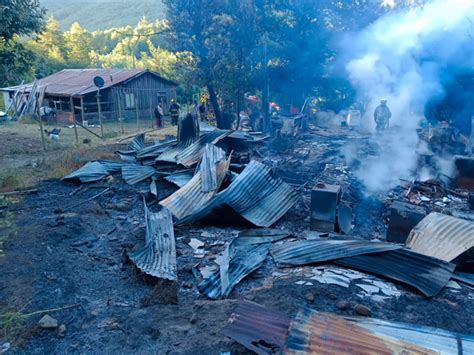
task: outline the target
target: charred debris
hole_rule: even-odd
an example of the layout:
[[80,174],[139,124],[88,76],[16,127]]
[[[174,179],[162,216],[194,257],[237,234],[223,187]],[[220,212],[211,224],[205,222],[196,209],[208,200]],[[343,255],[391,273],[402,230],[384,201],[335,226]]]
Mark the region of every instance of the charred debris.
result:
[[[208,125],[194,125],[165,141],[149,141],[143,133],[135,137],[125,149],[117,152],[120,161],[92,161],[63,178],[65,183],[75,183],[80,186],[101,183],[105,190],[95,196],[105,201],[125,183],[136,186],[136,198],[143,202],[145,232],[142,244],[126,251],[126,255],[137,269],[157,284],[156,299],[158,303],[179,304],[178,255],[175,229],[195,224],[202,230],[222,226],[234,228],[230,238],[220,238],[218,233],[204,232],[210,238],[188,238],[195,262],[192,271],[201,298],[218,299],[238,296],[237,285],[251,281],[257,270],[268,278],[285,279],[297,272],[304,277],[295,283],[295,287],[304,287],[316,282],[347,287],[355,284],[362,295],[378,302],[407,293],[416,293],[430,299],[447,287],[453,292],[474,287],[474,219],[473,214],[474,158],[467,155],[452,155],[451,160],[456,172],[451,177],[438,172],[434,153],[419,155],[418,170],[429,171],[428,177],[402,181],[394,188],[368,196],[362,184],[352,172],[357,166],[350,166],[340,150],[350,141],[369,142],[372,136],[361,129],[346,124],[323,128],[310,119],[303,131],[285,121],[270,134],[216,129]],[[243,302],[236,309],[223,333],[257,353],[287,352],[296,353],[324,350],[339,352],[342,346],[355,352],[392,353],[388,350],[419,353],[457,352],[460,340],[465,350],[474,348],[474,338],[437,329],[387,322],[375,319],[344,318],[303,308],[293,317],[266,309],[254,303]],[[373,144],[365,144],[359,152],[359,161],[378,154]],[[419,132],[420,138],[435,151],[442,148],[424,132]],[[323,327],[333,336],[322,334]]]

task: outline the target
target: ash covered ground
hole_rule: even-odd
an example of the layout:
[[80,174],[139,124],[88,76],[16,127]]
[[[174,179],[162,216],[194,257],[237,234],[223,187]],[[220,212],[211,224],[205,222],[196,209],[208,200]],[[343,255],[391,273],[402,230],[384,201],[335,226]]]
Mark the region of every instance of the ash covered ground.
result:
[[[14,323],[9,331],[3,334],[1,343],[10,342],[12,353],[89,353],[93,352],[128,353],[245,353],[252,352],[221,334],[239,299],[247,299],[292,316],[302,306],[342,315],[356,315],[356,304],[369,308],[372,317],[435,327],[463,333],[474,333],[474,290],[459,283],[460,289],[445,288],[435,297],[427,298],[415,289],[404,284],[362,273],[345,286],[319,282],[322,275],[343,273],[350,270],[327,263],[302,267],[278,268],[269,255],[261,267],[239,283],[227,299],[211,300],[198,291],[199,276],[195,271],[212,264],[238,232],[254,227],[232,216],[226,217],[212,215],[199,222],[175,227],[178,274],[178,303],[174,305],[157,304],[161,290],[154,280],[144,276],[127,258],[127,251],[136,249],[144,243],[145,225],[143,197],[149,193],[149,182],[128,186],[118,174],[110,180],[90,184],[78,191],[77,185],[60,181],[46,181],[38,186],[38,193],[27,196],[21,203],[1,209],[2,217],[11,216],[12,223],[2,229],[10,236],[4,243],[4,256],[0,258],[0,306],[3,312],[20,310],[23,314],[69,306],[73,307],[48,313],[66,327],[65,331],[41,329],[37,323],[44,313],[30,316],[22,323]],[[359,160],[375,152],[363,134],[341,129],[321,130],[296,138],[283,138],[264,143],[258,149],[259,160],[273,167],[275,173],[299,192],[298,202],[271,228],[287,230],[293,238],[312,238],[320,233],[310,231],[311,190],[317,182],[340,184],[343,189],[343,198],[354,210],[353,228],[346,237],[385,240],[388,205],[392,200],[404,198],[406,190],[401,185],[383,193],[367,196],[361,183],[353,174],[358,162],[347,163],[342,149],[349,143],[360,142]],[[147,199],[150,211],[158,210],[158,202],[178,189],[175,185],[159,180],[157,200]],[[435,208],[468,213],[467,200],[460,198]],[[95,195],[108,186],[111,191],[66,213],[68,208]],[[198,255],[189,244],[192,238],[204,241],[204,255]],[[376,293],[369,290],[373,283],[381,285]]]

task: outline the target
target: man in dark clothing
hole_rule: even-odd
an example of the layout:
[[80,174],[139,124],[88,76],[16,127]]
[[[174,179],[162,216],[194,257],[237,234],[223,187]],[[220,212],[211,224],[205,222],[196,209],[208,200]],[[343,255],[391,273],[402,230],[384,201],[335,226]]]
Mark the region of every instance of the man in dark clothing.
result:
[[154,114],[156,122],[157,129],[158,128],[162,128],[163,111],[162,106],[163,105],[159,104],[155,107],[154,112]]
[[177,104],[173,98],[171,101],[171,103],[169,109],[171,120],[172,125],[177,125],[178,123],[179,111],[180,107],[178,103]]
[[391,115],[390,109],[388,108],[386,99],[382,99],[380,105],[375,109],[374,114],[374,118],[376,125],[376,132],[380,132],[388,128]]
[[207,121],[206,108],[205,104],[203,103],[200,104],[202,105],[199,105],[198,109],[201,121]]

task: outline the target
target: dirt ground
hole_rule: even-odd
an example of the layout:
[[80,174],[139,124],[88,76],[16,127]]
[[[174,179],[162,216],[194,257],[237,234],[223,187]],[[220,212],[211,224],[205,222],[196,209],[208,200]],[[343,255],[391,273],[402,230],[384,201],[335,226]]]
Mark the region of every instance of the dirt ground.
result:
[[[435,298],[426,298],[415,290],[400,283],[392,283],[401,295],[380,301],[363,294],[355,284],[345,287],[307,281],[306,273],[312,268],[295,268],[285,271],[287,276],[279,277],[274,273],[278,270],[269,256],[263,266],[243,280],[232,292],[228,299],[210,300],[199,293],[192,268],[209,264],[238,232],[251,226],[235,222],[217,223],[218,218],[209,218],[207,222],[175,227],[179,291],[177,305],[153,304],[154,284],[140,274],[128,261],[125,254],[143,243],[145,233],[143,198],[150,187],[147,182],[129,187],[116,175],[112,181],[95,183],[76,193],[77,186],[54,179],[38,183],[38,194],[29,195],[20,201],[5,201],[0,211],[4,223],[0,224],[4,254],[0,259],[0,311],[2,315],[15,312],[28,313],[70,306],[63,310],[47,312],[67,328],[63,335],[54,330],[41,330],[36,323],[45,313],[36,314],[11,323],[11,328],[0,335],[0,346],[8,341],[11,353],[90,353],[95,352],[118,353],[201,354],[217,354],[222,353],[243,354],[251,352],[220,333],[240,299],[247,299],[291,315],[304,305],[322,311],[345,315],[355,315],[354,306],[360,303],[370,308],[372,317],[436,327],[464,333],[474,334],[474,292],[465,286],[455,292],[447,287]],[[297,203],[273,228],[286,229],[295,237],[308,237],[310,192],[315,181],[332,179],[345,186],[346,198],[352,202],[355,212],[355,227],[349,235],[372,239],[385,239],[386,226],[383,220],[387,195],[368,198],[363,196],[349,171],[326,176],[327,164],[344,164],[341,148],[352,139],[365,139],[363,135],[326,136],[308,135],[303,138],[271,142],[260,149],[264,162],[275,167],[276,173],[296,188],[301,196]],[[188,243],[192,237],[205,242],[205,258],[197,258]],[[57,214],[96,194],[109,186],[111,191],[93,201],[64,213]],[[158,201],[175,191],[177,187],[165,182],[160,182]],[[339,301],[349,301],[350,307],[344,311],[338,307]],[[151,210],[158,208],[149,201]]]

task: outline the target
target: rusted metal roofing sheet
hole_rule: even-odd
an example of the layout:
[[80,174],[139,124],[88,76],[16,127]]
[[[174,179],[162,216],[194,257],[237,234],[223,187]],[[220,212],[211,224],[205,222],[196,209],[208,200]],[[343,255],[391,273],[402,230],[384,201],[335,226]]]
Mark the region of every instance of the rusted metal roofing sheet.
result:
[[381,320],[372,318],[354,318],[344,318],[351,322],[355,322],[358,326],[367,330],[377,335],[401,340],[435,352],[437,354],[474,354],[474,336],[447,331],[442,329],[429,327],[415,324],[411,324]]
[[280,353],[284,347],[290,322],[290,317],[282,313],[271,310],[250,301],[240,301],[236,309],[229,319],[229,323],[222,331],[223,334],[233,339],[247,348],[259,354]]
[[171,214],[166,208],[162,208],[158,213],[150,213],[145,204],[145,216],[146,226],[145,245],[139,250],[127,253],[131,260],[135,263],[137,267],[145,273],[159,278],[171,280],[177,280],[177,271],[176,254],[175,239]]
[[191,170],[187,170],[185,171],[181,171],[164,177],[164,179],[174,184],[179,187],[182,187],[186,185],[193,177],[193,171]]
[[447,261],[451,261],[474,246],[474,223],[469,221],[454,217],[435,212],[432,212],[418,223],[411,231],[407,240],[406,244],[412,251]]
[[421,291],[425,296],[430,297],[437,295],[450,279],[452,275],[455,265],[445,261],[413,252],[405,249],[399,249],[380,253],[363,255],[334,260],[337,264],[393,279],[405,283],[414,287]]
[[296,202],[299,196],[290,186],[273,175],[270,167],[256,161],[251,161],[243,171],[232,182],[227,189],[220,192],[212,199],[202,206],[194,213],[183,218],[179,223],[187,223],[202,218],[212,211],[216,207],[224,204],[228,205],[245,218],[257,226],[264,227],[269,227],[285,214]]
[[62,180],[67,181],[75,181],[79,180],[80,182],[85,183],[97,181],[101,180],[110,174],[105,167],[99,162],[95,161],[96,162],[89,162],[77,170],[62,178]]
[[217,164],[221,161],[226,160],[226,155],[225,151],[218,147],[212,144],[206,144],[202,158],[199,167],[201,178],[201,192],[207,192],[216,191],[218,188]]
[[326,313],[321,313],[305,307],[299,310],[295,317],[291,322],[289,329],[289,333],[285,349],[285,354],[389,354],[439,354],[429,349],[400,339],[390,338],[381,334],[375,333],[335,315]]
[[147,179],[154,175],[157,171],[152,167],[139,165],[137,164],[125,164],[122,168],[122,177],[127,183],[132,185]]
[[[39,80],[39,85],[43,86],[47,86],[46,94],[62,96],[80,96],[98,91],[93,82],[93,77],[100,76],[103,78],[105,83],[102,90],[127,81],[144,74],[149,73],[164,81],[173,85],[177,84],[160,76],[153,72],[142,69],[65,69]],[[31,84],[27,86],[27,91],[31,90]],[[15,88],[4,88],[6,90]]]
[[288,265],[302,265],[327,261],[359,255],[382,252],[392,250],[400,249],[402,247],[392,243],[376,242],[372,242],[364,240],[307,240],[288,243],[275,247],[271,252],[272,256],[276,263]]
[[[204,192],[202,191],[201,172],[198,172],[188,183],[173,194],[160,202],[160,204],[168,208],[177,219],[182,219],[191,215],[198,211],[201,206],[204,205],[214,197],[217,191]],[[226,161],[222,161],[218,163],[216,170],[218,188],[222,183],[227,173],[230,163],[230,158]]]

